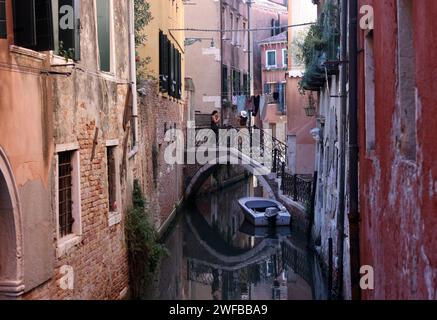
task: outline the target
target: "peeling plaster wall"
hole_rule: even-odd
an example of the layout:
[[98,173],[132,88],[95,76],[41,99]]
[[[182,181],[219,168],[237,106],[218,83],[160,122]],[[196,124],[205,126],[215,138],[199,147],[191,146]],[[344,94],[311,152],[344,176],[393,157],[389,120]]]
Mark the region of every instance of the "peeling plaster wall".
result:
[[[52,113],[54,128],[52,146],[67,144],[75,144],[79,147],[78,152],[80,159],[80,202],[73,198],[74,203],[80,203],[80,213],[82,229],[79,241],[64,250],[60,250],[56,221],[55,183],[57,179],[53,170],[50,171],[49,184],[46,191],[52,193],[51,204],[38,207],[30,204],[23,206],[51,214],[51,229],[43,224],[35,224],[35,220],[39,215],[35,213],[23,220],[33,224],[33,228],[46,232],[46,236],[51,239],[51,255],[57,254],[52,267],[53,274],[45,283],[24,295],[25,299],[119,299],[128,286],[127,252],[124,235],[124,215],[129,203],[132,179],[130,170],[132,163],[123,157],[130,149],[129,131],[125,132],[122,125],[129,80],[128,1],[113,1],[114,16],[113,60],[112,73],[104,74],[98,71],[96,20],[94,2],[82,2],[81,11],[83,29],[81,31],[81,59],[74,70],[69,66],[57,67],[56,71],[71,72],[71,76],[62,76],[52,77],[48,87],[47,102],[53,109]],[[121,169],[118,176],[121,196],[125,201],[117,204],[122,218],[122,222],[111,226],[109,210],[106,150],[106,144],[109,140],[118,142],[116,157]],[[74,290],[63,290],[60,286],[63,265],[71,267],[74,273]],[[46,199],[38,189],[39,185],[34,183],[26,186],[23,190],[23,199],[30,201],[36,198]],[[31,249],[25,247],[25,261],[30,252],[40,253],[40,245],[32,245]],[[65,64],[65,59],[50,57],[51,64]],[[28,236],[30,228],[26,228],[24,237],[28,242],[38,240]],[[50,163],[54,169],[56,165],[52,152]],[[33,278],[33,274],[29,273],[25,277]]]
[[339,181],[340,167],[339,132],[340,100],[330,97],[336,94],[339,83],[338,78],[333,76],[329,84],[330,88],[329,92],[325,87],[321,92],[320,96],[318,128],[320,129],[320,140],[317,146],[317,165],[318,179],[316,192],[315,225],[315,239],[318,239],[319,248],[324,262],[327,263],[329,259],[328,253],[329,249],[328,243],[330,238],[333,238],[334,258],[338,255],[335,249],[337,246],[337,221],[339,198]]
[[[16,252],[7,259],[0,257],[0,280],[15,281],[17,292],[9,293],[19,295],[50,279],[53,273],[53,262],[54,258],[53,241],[50,233],[53,228],[50,206],[50,184],[51,162],[53,158],[52,136],[53,129],[52,110],[46,99],[48,94],[47,87],[51,80],[48,76],[43,75],[38,71],[47,68],[47,55],[34,52],[12,46],[12,35],[9,31],[9,39],[0,39],[0,61],[2,65],[0,69],[0,143],[1,161],[7,161],[10,171],[6,168],[1,167],[0,175],[9,181],[9,188],[2,188],[0,197],[14,197],[13,214],[2,213],[2,241],[9,248],[3,248],[4,252]],[[7,6],[8,31],[13,30],[11,6]],[[15,272],[9,272],[7,279],[2,279],[2,270],[11,270]],[[7,238],[7,234],[14,235],[15,239]]]
[[[398,73],[397,52],[397,0],[377,1],[361,0],[360,5],[372,4],[375,11],[374,45],[376,93],[375,98],[376,148],[373,155],[366,155],[365,127],[364,60],[360,55],[360,146],[360,154],[361,264],[374,266],[375,272],[375,290],[363,292],[364,299],[437,299],[437,241],[436,237],[437,219],[437,195],[435,191],[437,176],[437,150],[435,142],[437,131],[435,124],[435,102],[437,98],[435,75],[437,68],[437,46],[432,35],[437,27],[437,2],[430,0],[414,1],[412,16],[414,29],[415,71],[415,82],[417,86],[416,106],[417,148],[415,161],[406,160],[401,154],[396,142],[399,138],[401,115],[397,98]],[[364,36],[360,31],[361,44]]]

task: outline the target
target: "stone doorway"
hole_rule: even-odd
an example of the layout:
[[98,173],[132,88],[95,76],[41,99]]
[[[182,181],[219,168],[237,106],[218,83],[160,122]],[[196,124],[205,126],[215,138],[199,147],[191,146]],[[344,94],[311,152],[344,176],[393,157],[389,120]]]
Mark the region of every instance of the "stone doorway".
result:
[[5,299],[17,299],[22,295],[24,288],[21,272],[21,244],[19,243],[20,235],[18,207],[18,200],[14,183],[9,164],[1,149],[0,150],[0,300]]

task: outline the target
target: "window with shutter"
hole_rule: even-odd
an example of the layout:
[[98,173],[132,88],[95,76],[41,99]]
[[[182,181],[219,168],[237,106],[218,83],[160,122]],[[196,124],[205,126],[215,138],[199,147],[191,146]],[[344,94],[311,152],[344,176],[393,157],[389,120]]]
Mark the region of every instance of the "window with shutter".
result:
[[225,65],[223,65],[222,68],[222,84],[223,98],[224,100],[228,100],[229,99],[229,95],[228,78],[228,67]]
[[166,35],[161,31],[159,33],[159,69],[160,91],[163,92],[167,92],[169,96],[179,99],[181,99],[182,95],[182,56],[175,46],[171,43]]
[[165,41],[164,36],[162,31],[160,29],[159,34],[159,83],[161,92],[165,87],[164,66],[164,57],[165,45]]
[[174,94],[174,82],[173,84],[174,78],[174,60],[175,62],[174,55],[174,47],[169,41],[169,48],[168,46],[169,54],[168,74],[169,76],[169,89],[168,91],[170,96],[173,96]]
[[249,85],[248,76],[249,75],[245,74],[243,76],[243,94],[248,95],[250,94]]
[[14,25],[14,40],[16,45],[28,48],[36,46],[36,37],[35,14],[35,0],[15,0],[13,3]]
[[110,35],[110,0],[96,0],[97,19],[98,33],[98,42],[100,62],[100,71],[111,72],[111,59],[110,50],[111,46]]
[[7,38],[7,33],[6,16],[6,1],[4,0],[0,0],[0,38]]
[[13,3],[14,25],[14,33],[15,45],[38,51],[54,50],[53,28],[52,5],[51,0],[15,0]]
[[182,98],[182,56],[180,52],[178,50],[178,79],[177,77],[178,85],[178,93],[177,98],[180,99]]
[[160,49],[160,85],[161,83],[160,90],[163,92],[169,92],[169,42],[167,36],[164,35],[162,31],[160,31],[161,38]]

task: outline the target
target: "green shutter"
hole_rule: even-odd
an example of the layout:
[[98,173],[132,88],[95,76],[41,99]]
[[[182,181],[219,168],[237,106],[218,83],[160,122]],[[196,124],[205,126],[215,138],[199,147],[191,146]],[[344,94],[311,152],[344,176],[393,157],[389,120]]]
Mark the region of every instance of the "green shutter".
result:
[[98,35],[98,42],[100,62],[100,70],[108,72],[110,71],[110,27],[110,5],[109,0],[96,0],[97,8],[97,13]]
[[6,16],[6,5],[5,0],[0,0],[0,38],[7,38],[7,33]]

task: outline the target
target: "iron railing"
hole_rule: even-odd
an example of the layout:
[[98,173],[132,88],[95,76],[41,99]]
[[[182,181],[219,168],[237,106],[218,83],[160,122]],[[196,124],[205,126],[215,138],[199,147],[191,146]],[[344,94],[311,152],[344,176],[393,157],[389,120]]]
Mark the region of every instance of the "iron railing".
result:
[[282,174],[281,189],[284,195],[291,197],[293,201],[298,202],[306,206],[311,204],[312,198],[312,191],[313,185],[311,176],[295,175],[288,174],[285,170],[285,168],[282,169]]

